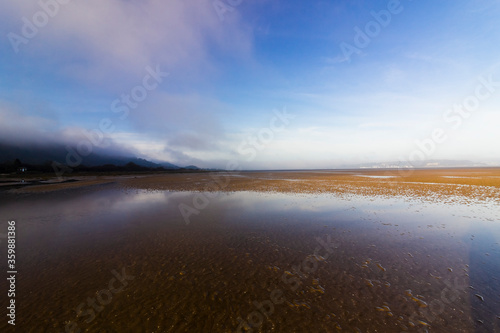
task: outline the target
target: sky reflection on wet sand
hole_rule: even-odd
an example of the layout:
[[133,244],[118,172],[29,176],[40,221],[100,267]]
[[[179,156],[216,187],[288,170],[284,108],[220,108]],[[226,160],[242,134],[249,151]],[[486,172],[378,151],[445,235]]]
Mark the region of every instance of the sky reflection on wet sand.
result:
[[[213,194],[207,208],[192,216],[190,225],[186,225],[178,209],[180,203],[191,201],[195,193],[139,190],[128,190],[109,185],[99,187],[42,194],[25,195],[22,199],[4,198],[0,210],[2,228],[8,219],[16,219],[18,227],[19,295],[19,325],[34,333],[44,329],[63,331],[68,322],[76,323],[82,331],[120,332],[126,330],[160,332],[205,331],[236,331],[241,320],[252,322],[248,316],[257,310],[255,304],[269,299],[270,292],[276,289],[283,291],[284,304],[276,304],[272,314],[263,317],[262,323],[253,321],[254,330],[299,331],[310,330],[330,332],[339,327],[347,331],[376,332],[423,331],[429,324],[433,331],[472,332],[476,329],[493,332],[500,327],[500,252],[500,213],[495,206],[484,203],[469,206],[422,202],[405,198],[389,198],[349,195],[341,197],[331,194],[283,194],[239,192]],[[111,272],[123,269],[135,277],[123,292],[117,295],[87,324],[74,308],[105,286],[113,276]],[[316,271],[302,275],[292,270],[316,251],[318,237],[330,237],[339,245],[328,259],[318,261]],[[300,288],[294,290],[285,282],[284,275],[300,279]]]

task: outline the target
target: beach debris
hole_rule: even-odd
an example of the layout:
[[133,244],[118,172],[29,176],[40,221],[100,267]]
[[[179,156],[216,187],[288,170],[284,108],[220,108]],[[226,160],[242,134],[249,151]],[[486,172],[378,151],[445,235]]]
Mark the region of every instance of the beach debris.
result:
[[389,306],[385,305],[381,307],[376,307],[376,310],[380,312],[391,312],[391,308],[390,310]]
[[293,300],[293,303],[291,303],[287,302],[289,306],[293,308],[294,307],[298,308],[303,307],[310,309],[311,307],[308,303],[299,301],[297,300]]
[[386,316],[392,317],[394,316],[390,308],[388,307],[390,306],[385,305],[381,307],[376,307],[375,309],[380,312],[384,312],[388,315]]
[[336,317],[336,315],[332,313],[330,314],[328,314],[324,317],[328,320],[329,320]]
[[[411,300],[417,303],[419,307],[425,308],[428,307],[428,304],[424,301],[413,295],[411,290],[409,289],[405,291],[406,296],[410,297]],[[422,297],[421,295],[420,297]]]
[[479,299],[484,302],[484,297],[478,294],[475,294],[475,296]]
[[309,287],[309,291],[313,293],[314,293],[318,292],[316,293],[324,294],[325,292],[325,291],[324,287],[320,286],[315,287],[317,288],[311,287]]
[[379,263],[376,264],[379,269],[385,272],[387,270]]
[[326,260],[326,258],[322,256],[315,254],[313,254],[313,256],[317,261],[322,262]]
[[422,325],[427,327],[431,325],[423,321],[419,320],[417,322]]

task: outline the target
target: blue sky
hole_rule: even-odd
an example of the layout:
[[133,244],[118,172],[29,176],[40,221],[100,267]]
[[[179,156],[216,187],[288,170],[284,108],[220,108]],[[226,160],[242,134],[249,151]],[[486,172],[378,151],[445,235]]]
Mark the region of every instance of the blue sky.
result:
[[[58,0],[22,1],[7,0],[0,4],[1,53],[0,72],[0,140],[24,143],[50,141],[78,144],[89,140],[85,132],[101,133],[105,139],[94,143],[109,143],[116,152],[129,151],[141,157],[184,165],[224,168],[229,161],[235,161],[243,168],[327,168],[359,163],[401,160],[444,159],[468,159],[479,162],[500,163],[498,144],[500,140],[500,30],[498,26],[500,3],[492,0],[464,1],[306,1],[254,0],[130,1],[120,0],[79,2]],[[133,92],[138,98],[125,117],[112,106],[125,106],[120,97]],[[269,127],[277,112],[289,114],[287,121],[275,128]],[[111,122],[112,130],[104,131],[99,127],[103,120]],[[163,73],[158,82],[149,77],[152,70]]]

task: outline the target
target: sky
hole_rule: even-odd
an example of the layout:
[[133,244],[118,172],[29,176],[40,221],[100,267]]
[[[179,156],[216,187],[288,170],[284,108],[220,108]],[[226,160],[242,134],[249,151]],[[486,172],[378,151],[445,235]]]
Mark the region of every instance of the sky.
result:
[[289,0],[87,0],[5,0],[0,3],[0,141],[27,145],[43,142],[53,142],[76,146],[81,155],[107,147],[110,152],[128,153],[151,160],[213,168],[276,169],[333,168],[362,163],[451,159],[499,164],[500,122],[500,2],[496,0],[307,1]]

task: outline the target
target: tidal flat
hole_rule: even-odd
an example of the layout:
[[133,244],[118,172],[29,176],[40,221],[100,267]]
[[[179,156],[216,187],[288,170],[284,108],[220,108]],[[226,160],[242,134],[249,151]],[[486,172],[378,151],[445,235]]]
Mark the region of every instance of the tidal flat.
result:
[[[362,170],[202,173],[75,177],[76,181],[11,188],[0,191],[0,233],[5,234],[8,221],[16,220],[17,277],[16,290],[16,332],[401,332],[500,332],[500,168],[399,170]],[[6,238],[0,238],[2,258],[7,256]],[[0,332],[14,331],[4,319],[0,324]],[[0,284],[2,290],[8,289],[5,279]],[[2,260],[0,267],[6,273],[6,261]]]

